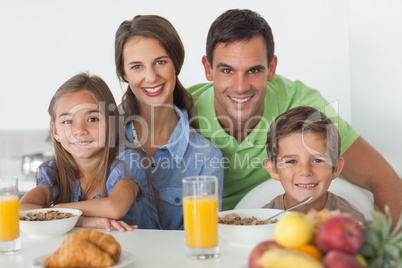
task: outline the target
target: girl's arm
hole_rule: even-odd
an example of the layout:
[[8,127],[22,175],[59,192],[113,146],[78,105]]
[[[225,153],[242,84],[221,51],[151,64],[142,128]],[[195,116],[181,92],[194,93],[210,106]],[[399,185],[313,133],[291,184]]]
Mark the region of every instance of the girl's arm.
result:
[[37,209],[46,207],[47,201],[48,192],[44,186],[42,185],[37,185],[36,187],[31,190],[22,197],[19,202],[19,211],[23,211],[33,209]]
[[91,217],[81,216],[79,220],[76,225],[76,227],[95,228],[102,228],[106,229],[109,233],[112,229],[116,229],[120,232],[131,231],[134,229],[138,229],[138,225],[129,225],[123,221],[119,221],[107,219],[108,218]]
[[109,197],[97,198],[78,202],[64,203],[53,206],[55,208],[69,208],[78,209],[82,211],[84,216],[95,217],[101,217],[108,218],[113,220],[117,220],[123,218],[127,213],[134,202],[136,198],[139,191],[139,187],[133,180],[129,179],[120,179],[116,184]]

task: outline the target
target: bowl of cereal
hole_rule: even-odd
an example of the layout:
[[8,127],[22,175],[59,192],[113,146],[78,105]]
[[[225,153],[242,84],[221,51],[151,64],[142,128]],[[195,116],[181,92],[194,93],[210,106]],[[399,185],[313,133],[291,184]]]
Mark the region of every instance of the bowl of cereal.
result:
[[219,236],[232,244],[248,246],[254,246],[263,241],[270,240],[274,240],[274,230],[276,223],[284,214],[279,215],[277,218],[269,221],[264,221],[267,219],[282,211],[278,209],[257,208],[255,209],[241,209],[222,211],[218,213],[219,221],[218,228]]
[[42,209],[36,209],[19,212],[20,222],[20,230],[30,236],[39,237],[47,237],[63,235],[72,229],[76,224],[79,218],[82,213],[82,211],[76,209],[60,208],[46,208]]

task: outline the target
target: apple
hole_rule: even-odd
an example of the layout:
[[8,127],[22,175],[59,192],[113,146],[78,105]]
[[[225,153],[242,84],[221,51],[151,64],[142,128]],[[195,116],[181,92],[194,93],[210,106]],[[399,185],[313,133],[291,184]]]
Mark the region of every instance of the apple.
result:
[[332,250],[340,250],[352,254],[357,254],[363,246],[364,242],[364,232],[362,227],[357,221],[352,218],[342,215],[338,215],[340,216],[335,216],[323,222],[320,228],[317,233],[316,238],[316,243],[319,249],[325,252],[328,252]]
[[337,250],[333,250],[329,252],[328,252],[323,259],[322,262],[326,268],[364,268],[364,267],[355,257],[355,256],[345,252]]
[[277,242],[273,240],[268,240],[270,241],[266,241],[262,242],[255,246],[251,253],[249,257],[249,268],[260,268],[264,267],[260,263],[261,257],[265,251],[266,251],[272,248],[283,248]]

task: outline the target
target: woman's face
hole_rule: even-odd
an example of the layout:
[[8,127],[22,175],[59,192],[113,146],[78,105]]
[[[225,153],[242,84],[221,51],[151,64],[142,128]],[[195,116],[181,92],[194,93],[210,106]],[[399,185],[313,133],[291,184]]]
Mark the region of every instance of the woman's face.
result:
[[131,39],[124,45],[123,50],[124,77],[129,84],[131,89],[138,101],[140,112],[150,109],[152,106],[167,105],[173,105],[173,93],[176,82],[176,72],[173,62],[164,49],[156,39],[138,36]]

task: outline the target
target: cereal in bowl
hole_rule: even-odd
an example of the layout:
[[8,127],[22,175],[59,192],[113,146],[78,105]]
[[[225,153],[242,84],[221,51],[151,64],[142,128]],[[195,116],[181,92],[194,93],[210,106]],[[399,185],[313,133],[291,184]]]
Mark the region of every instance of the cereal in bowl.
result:
[[234,213],[230,213],[224,217],[219,217],[219,223],[223,224],[236,225],[259,225],[276,223],[278,219],[266,221],[259,220],[256,218],[252,216],[251,218],[247,217],[245,217],[242,219],[238,214]]

